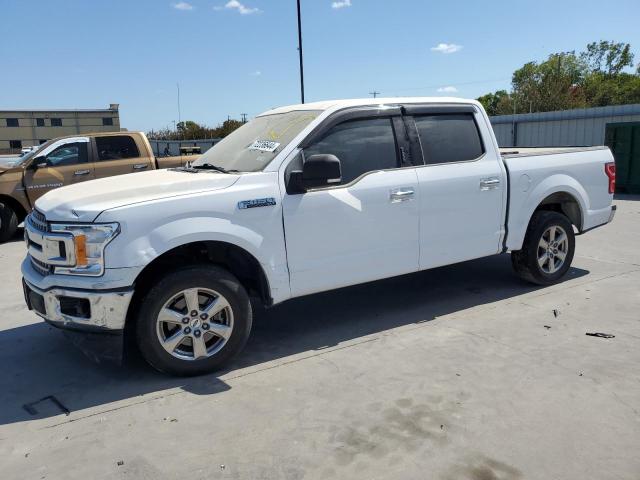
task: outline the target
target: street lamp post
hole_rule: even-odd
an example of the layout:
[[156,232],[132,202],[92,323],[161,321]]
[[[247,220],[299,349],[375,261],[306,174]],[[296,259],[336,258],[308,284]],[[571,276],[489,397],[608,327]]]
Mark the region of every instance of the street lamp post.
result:
[[300,0],[297,0],[297,13],[298,35],[298,40],[299,62],[300,74],[301,96],[301,103],[305,104],[304,87],[304,83],[303,60],[302,39],[301,20],[301,13]]

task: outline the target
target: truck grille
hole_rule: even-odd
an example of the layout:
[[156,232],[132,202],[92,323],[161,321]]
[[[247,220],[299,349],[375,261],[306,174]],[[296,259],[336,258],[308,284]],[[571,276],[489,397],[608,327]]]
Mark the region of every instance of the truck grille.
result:
[[48,232],[49,230],[45,215],[38,211],[34,209],[28,217],[28,220],[33,227],[37,230],[44,232]]
[[34,269],[39,273],[44,276],[48,275],[52,273],[53,273],[53,267],[32,257],[30,257],[31,263]]
[[[27,221],[31,227],[38,231],[45,233],[49,231],[49,227],[44,214],[34,209],[27,218]],[[30,260],[33,267],[37,272],[44,276],[53,273],[53,266],[50,265],[35,258],[31,255],[29,255]],[[43,246],[41,245],[30,238],[27,241],[27,247],[31,246],[41,251]]]

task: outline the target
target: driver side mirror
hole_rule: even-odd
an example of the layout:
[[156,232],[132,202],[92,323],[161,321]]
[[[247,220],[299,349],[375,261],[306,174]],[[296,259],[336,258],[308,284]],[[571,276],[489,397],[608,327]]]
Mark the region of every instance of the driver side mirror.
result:
[[49,166],[45,156],[39,156],[35,158],[34,158],[30,165],[31,168],[35,170],[40,168],[44,168],[48,166]]
[[328,186],[339,183],[342,180],[340,160],[334,155],[328,154],[317,154],[311,156],[305,160],[301,170],[291,171],[289,182],[292,192],[299,193],[303,193],[312,188],[316,188]]

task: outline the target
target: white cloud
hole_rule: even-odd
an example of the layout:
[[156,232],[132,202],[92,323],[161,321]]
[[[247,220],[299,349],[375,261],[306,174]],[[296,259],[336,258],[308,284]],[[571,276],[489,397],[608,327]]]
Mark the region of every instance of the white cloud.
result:
[[437,52],[445,54],[449,54],[454,53],[460,51],[463,47],[463,46],[451,43],[452,44],[443,43],[439,43],[436,47],[431,47],[431,51]]
[[446,87],[441,87],[437,89],[437,92],[442,93],[453,93],[458,92],[458,89],[456,87],[452,86],[444,86]]
[[241,3],[237,0],[230,0],[222,7],[214,7],[215,10],[220,10],[227,9],[231,10],[235,9],[242,15],[247,15],[261,12],[258,8],[248,7]]
[[177,9],[178,10],[189,11],[194,9],[193,5],[183,1],[180,2],[172,4],[173,8]]
[[332,9],[339,9],[352,6],[351,1],[352,0],[340,0],[336,1],[333,1],[331,5]]
[[262,72],[260,70],[256,70],[256,71],[250,73],[251,76],[261,76]]

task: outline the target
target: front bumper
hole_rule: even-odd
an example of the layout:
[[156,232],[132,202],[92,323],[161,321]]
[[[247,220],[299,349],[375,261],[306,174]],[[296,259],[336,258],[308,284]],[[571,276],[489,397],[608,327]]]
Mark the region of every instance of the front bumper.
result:
[[128,309],[134,290],[114,291],[93,291],[69,289],[54,287],[47,290],[41,289],[26,279],[23,279],[25,298],[28,308],[52,324],[63,329],[110,333],[123,332]]
[[[122,364],[124,349],[124,327],[129,306],[134,290],[130,287],[105,290],[89,290],[77,288],[78,280],[71,277],[64,279],[73,282],[73,287],[50,285],[55,275],[41,276],[35,271],[27,258],[22,267],[24,296],[28,307],[50,324],[64,330],[65,335],[85,354],[98,363],[104,362]],[[91,279],[91,286],[97,283],[96,279]]]

